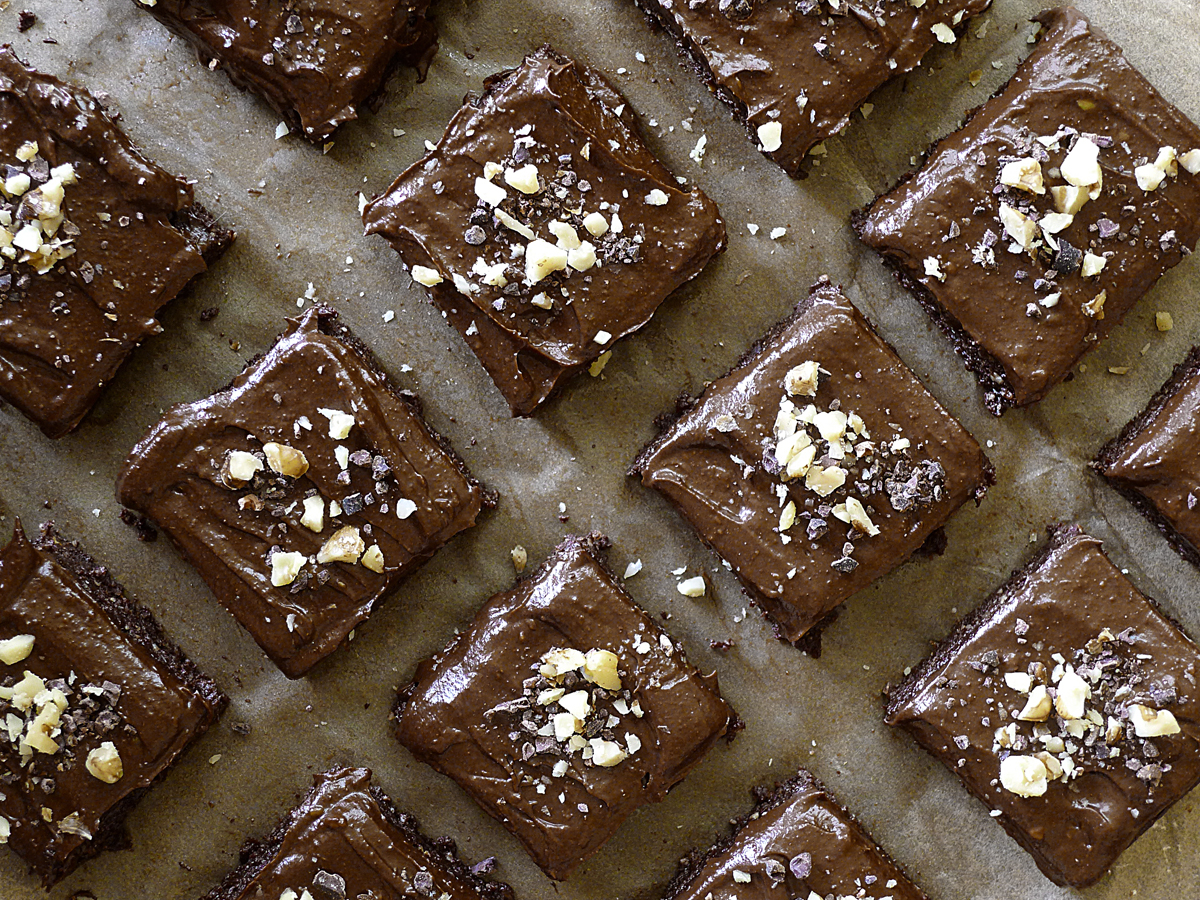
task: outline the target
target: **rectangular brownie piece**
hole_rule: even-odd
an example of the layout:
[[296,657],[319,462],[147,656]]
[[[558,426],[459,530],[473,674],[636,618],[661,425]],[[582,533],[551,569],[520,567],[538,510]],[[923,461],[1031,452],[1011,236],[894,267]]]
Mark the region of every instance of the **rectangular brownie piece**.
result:
[[[452,839],[430,840],[422,834],[412,815],[398,811],[382,790],[372,784],[370,769],[337,767],[314,777],[314,787],[263,841],[248,840],[241,852],[240,864],[202,900],[249,900],[253,898],[331,900],[398,900],[420,896],[437,900],[511,900],[513,894],[507,885],[483,879],[458,858]],[[486,861],[475,869],[487,869]]]
[[685,190],[644,145],[627,100],[599,73],[544,48],[526,58],[520,67],[488,79],[483,97],[471,98],[451,121],[441,142],[363,209],[366,233],[385,236],[449,321],[459,330],[517,416],[530,414],[572,374],[607,361],[613,342],[645,325],[669,294],[698,274],[725,245],[725,228],[715,205],[699,189]]
[[129,846],[124,819],[150,788],[216,720],[228,701],[211,679],[201,673],[163,633],[154,618],[76,544],[62,539],[50,525],[43,526],[41,536],[30,542],[18,521],[13,539],[0,553],[0,719],[6,723],[6,740],[0,741],[0,840],[8,844],[50,887],[98,853]]
[[1200,347],[1194,347],[1142,413],[1098,453],[1092,467],[1160,529],[1174,548],[1186,559],[1200,567],[1200,512],[1196,509],[1200,491],[1200,443],[1196,440],[1200,425]]
[[797,642],[847,598],[908,559],[970,498],[981,499],[993,477],[990,463],[972,436],[943,408],[837,287],[822,279],[791,316],[768,333],[730,373],[714,381],[639,455],[630,472],[668,498],[715,552],[730,565],[748,593],[786,641]]
[[31,418],[49,437],[60,437],[74,429],[95,403],[103,388],[141,340],[162,330],[154,317],[220,254],[234,237],[194,201],[191,185],[144,158],[90,94],[25,66],[7,45],[0,46],[0,276],[0,398]]
[[1106,336],[1163,274],[1190,253],[1200,237],[1200,129],[1159,94],[1125,59],[1120,48],[1071,7],[1045,11],[1035,19],[1044,27],[1035,48],[1003,90],[972,113],[963,127],[933,146],[925,165],[853,217],[861,240],[880,253],[953,342],[981,384],[988,407],[995,413],[1036,402],[1066,377],[1085,352]]
[[798,900],[824,900],[829,897],[892,900],[925,900],[929,899],[873,841],[864,829],[810,772],[803,770],[773,790],[755,789],[757,804],[750,813],[731,822],[731,832],[707,851],[694,851],[685,858],[664,895],[664,900],[746,900],[751,898],[788,897]]
[[1074,526],[1053,529],[1048,546],[969,616],[898,686],[889,688],[886,722],[904,729],[960,778],[969,792],[986,804],[1006,831],[1030,853],[1043,873],[1057,884],[1084,887],[1096,882],[1134,840],[1200,781],[1200,649],[1108,560],[1097,541]]
[[257,0],[207,0],[203,4],[185,0],[134,0],[138,7],[152,14],[195,47],[201,62],[210,69],[221,68],[236,86],[260,96],[294,128],[315,144],[329,140],[343,123],[355,119],[361,106],[373,104],[382,94],[386,80],[401,62],[417,66],[422,76],[436,50],[436,32],[428,17],[429,0],[304,0],[286,3]]
[[715,740],[740,728],[740,721],[719,694],[715,675],[704,676],[688,662],[682,648],[639,607],[606,568],[599,554],[607,541],[598,535],[567,538],[537,572],[487,602],[474,619],[441,653],[419,664],[411,684],[401,690],[395,709],[396,736],[417,758],[453,779],[486,811],[510,829],[548,876],[561,881],[599,848],[640,805],[658,801],[698,763]]
[[671,34],[703,79],[746,127],[756,147],[794,177],[799,174],[808,151],[821,140],[841,132],[872,92],[887,81],[916,67],[935,43],[954,43],[958,25],[988,8],[992,0],[942,0],[920,4],[909,0],[878,0],[872,3],[842,0],[634,0],[643,11]]
[[472,526],[481,510],[493,503],[450,447],[423,420],[417,398],[395,389],[368,351],[336,319],[335,311],[318,307],[289,322],[289,329],[268,352],[252,361],[229,387],[206,399],[173,407],[131,452],[117,481],[118,500],[155,520],[194,565],[215,594],[289,678],[299,677],[339,646],[385,595],[459,532]]

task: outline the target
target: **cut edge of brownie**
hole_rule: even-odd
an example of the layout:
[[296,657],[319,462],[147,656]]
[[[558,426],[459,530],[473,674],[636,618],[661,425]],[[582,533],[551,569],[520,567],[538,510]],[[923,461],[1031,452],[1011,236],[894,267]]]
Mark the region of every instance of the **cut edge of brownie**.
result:
[[[130,641],[140,646],[159,664],[183,682],[209,705],[212,711],[210,718],[197,729],[180,755],[149,784],[130,793],[104,813],[94,837],[61,858],[40,860],[41,864],[31,864],[48,889],[74,871],[83,863],[107,851],[129,848],[131,842],[125,827],[125,819],[151,789],[165,778],[178,761],[218,719],[228,704],[228,698],[210,677],[206,675],[167,637],[149,609],[127,594],[124,588],[76,542],[63,539],[52,522],[42,524],[39,536],[28,540],[35,550],[47,554],[76,580],[80,588]],[[19,518],[15,534],[25,535]]]
[[191,246],[199,252],[206,265],[210,267],[220,258],[233,242],[236,236],[235,232],[222,226],[219,221],[208,209],[198,202],[194,203],[172,214],[169,218],[170,224],[181,233]]
[[708,849],[693,848],[680,862],[663,895],[663,900],[672,900],[689,888],[710,860],[729,851],[736,843],[746,825],[771,810],[781,806],[802,790],[813,790],[822,792],[845,818],[865,836],[886,861],[900,871],[905,871],[874,839],[856,818],[811,771],[802,767],[796,774],[770,788],[762,784],[750,789],[756,805],[746,813],[729,821],[728,832],[718,836]]
[[[841,285],[834,284],[828,276],[821,276],[787,316],[773,325],[741,355],[727,371],[706,383],[704,389],[694,396],[685,391],[677,398],[674,410],[656,416],[653,427],[658,432],[642,449],[627,470],[627,477],[641,479],[650,457],[669,439],[671,429],[698,404],[714,382],[752,364],[779,335],[814,307],[816,292],[830,287],[842,293]],[[742,591],[770,624],[776,638],[816,658],[820,657],[822,632],[834,622],[843,604],[832,609],[795,641],[789,641],[783,633],[774,611],[787,608],[738,577]],[[978,507],[988,490],[995,482],[995,466],[981,449],[985,462],[980,483],[974,492],[974,501]],[[871,330],[902,363],[911,372],[891,343],[879,333],[865,314],[858,310]],[[720,560],[724,559],[714,546],[697,529],[692,528],[693,534]],[[932,534],[913,555],[923,551],[936,538]],[[935,396],[938,406],[945,409]]]
[[[505,883],[488,880],[476,871],[483,863],[470,867],[458,856],[456,844],[450,837],[430,838],[420,831],[417,819],[410,814],[400,811],[382,789],[372,783],[367,791],[379,807],[386,821],[421,849],[437,860],[449,873],[471,885],[486,900],[513,900],[512,888]],[[200,900],[238,900],[253,879],[259,875],[278,851],[291,828],[296,824],[318,787],[314,784],[264,839],[248,838],[239,851],[239,863],[220,883],[203,896]],[[334,766],[321,774],[328,775],[349,771],[349,767]]]
[[1147,428],[1186,382],[1200,372],[1200,345],[1193,347],[1183,361],[1176,365],[1170,377],[1154,395],[1143,410],[1123,428],[1119,434],[1104,445],[1088,466],[1106,481],[1110,487],[1132,504],[1136,510],[1160,531],[1173,549],[1189,562],[1200,567],[1200,550],[1181,534],[1147,497],[1135,488],[1121,484],[1119,480],[1109,475],[1109,469],[1126,447]]

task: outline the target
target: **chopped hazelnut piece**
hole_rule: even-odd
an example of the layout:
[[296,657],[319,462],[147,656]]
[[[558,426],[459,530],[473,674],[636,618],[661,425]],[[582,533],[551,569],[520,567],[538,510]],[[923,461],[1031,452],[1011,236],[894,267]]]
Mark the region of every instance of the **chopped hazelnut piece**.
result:
[[324,564],[333,562],[356,563],[365,551],[365,544],[356,526],[347,525],[338,529],[320,549],[317,555],[317,563]]
[[395,506],[398,518],[405,520],[412,516],[418,508],[416,503],[406,498],[401,498],[396,501]]
[[779,532],[785,532],[795,524],[796,518],[796,507],[794,502],[790,500],[783,509],[779,521]]
[[303,513],[301,517],[301,524],[313,532],[318,533],[322,531],[324,526],[324,518],[325,502],[321,496],[313,496],[303,499]]
[[1086,711],[1086,700],[1091,696],[1091,691],[1087,683],[1077,674],[1073,671],[1067,671],[1059,682],[1058,687],[1058,694],[1055,700],[1055,710],[1065,719],[1082,719]]
[[617,765],[627,758],[627,754],[617,743],[603,739],[597,738],[590,741],[593,752],[592,761],[595,765],[603,767],[612,767]]
[[1030,248],[1037,233],[1037,223],[1021,212],[1006,204],[1000,204],[999,218],[1007,234],[1024,249]]
[[811,397],[816,395],[819,382],[819,363],[810,360],[802,363],[790,369],[785,376],[785,388],[790,396],[806,396]]
[[1031,756],[1014,755],[1007,756],[1002,762],[1000,769],[1000,778],[1002,786],[1007,790],[1022,797],[1035,797],[1044,795],[1048,787],[1048,772],[1045,765],[1038,758]]
[[825,497],[844,485],[846,480],[846,470],[837,466],[833,466],[824,468],[818,465],[813,465],[807,472],[805,476],[805,487],[813,491],[820,497]]
[[1104,312],[1103,308],[1107,297],[1106,291],[1102,290],[1095,298],[1082,304],[1082,309],[1085,315],[1102,320],[1104,317]]
[[35,642],[35,636],[26,634],[21,634],[0,642],[0,661],[7,665],[13,665],[23,661],[29,657],[32,652]]
[[1047,688],[1043,685],[1038,685],[1032,689],[1022,710],[1015,716],[1018,720],[1025,721],[1042,722],[1048,719],[1053,709],[1053,702],[1049,695]]
[[498,207],[508,196],[504,188],[481,177],[475,178],[475,193],[480,200],[492,207]]
[[698,598],[704,595],[706,590],[706,584],[702,576],[696,576],[677,583],[677,589],[679,593],[685,596],[693,598]]
[[1190,174],[1200,174],[1200,149],[1192,149],[1179,156],[1178,161],[1181,166]]
[[1060,166],[1060,174],[1071,185],[1089,189],[1089,195],[1093,199],[1099,196],[1099,190],[1102,184],[1102,171],[1098,161],[1100,148],[1087,137],[1080,136]]
[[567,673],[584,667],[586,663],[586,656],[581,652],[572,648],[556,648],[546,653],[542,658],[542,664],[539,670],[541,674],[548,678],[556,678]]
[[588,692],[581,690],[565,694],[558,702],[563,709],[569,712],[576,718],[580,720],[585,720],[592,710]]
[[248,452],[235,450],[229,454],[228,463],[228,474],[231,479],[242,483],[251,481],[256,473],[263,471],[264,463],[254,455]]
[[440,273],[435,269],[420,265],[414,265],[411,269],[411,275],[414,280],[420,284],[429,287],[435,286],[442,283],[444,280]]
[[869,536],[879,535],[880,530],[871,520],[864,506],[857,498],[848,497],[845,504],[849,519],[849,523],[858,531]]
[[1159,311],[1155,315],[1156,329],[1161,332],[1167,332],[1173,329],[1173,317],[1169,312]]
[[586,230],[595,237],[599,237],[605,234],[609,228],[608,223],[604,216],[598,212],[592,212],[583,219],[583,224]]
[[534,239],[526,248],[525,254],[526,270],[526,280],[531,284],[536,284],[552,273],[566,268],[568,263],[567,251],[542,239]]
[[108,784],[115,784],[123,775],[123,764],[116,746],[110,741],[106,741],[90,752],[86,760],[86,768],[89,773],[101,781]]
[[621,691],[622,685],[618,671],[618,657],[609,650],[593,649],[587,653],[583,671],[586,678],[605,690],[614,691]]
[[1153,192],[1160,186],[1166,176],[1165,172],[1153,164],[1146,164],[1135,168],[1134,172],[1136,181],[1139,187],[1146,192]]
[[272,585],[276,587],[284,587],[293,583],[307,561],[307,557],[303,554],[298,552],[274,552],[270,559]]
[[361,563],[364,567],[373,572],[381,574],[385,568],[385,561],[380,547],[376,544],[372,544],[365,552],[362,556]]
[[1043,182],[1043,175],[1040,163],[1034,158],[1024,158],[1009,162],[1003,166],[1000,178],[1002,184],[1039,195],[1044,195],[1046,191]]
[[555,714],[552,720],[556,739],[561,742],[566,740],[574,735],[579,729],[580,722],[574,715],[568,712]]
[[763,124],[757,128],[757,134],[761,149],[765,152],[773,152],[780,149],[782,145],[782,124],[777,121],[772,121]]
[[1045,234],[1052,235],[1057,234],[1072,224],[1074,217],[1072,214],[1064,213],[1050,213],[1043,216],[1038,222],[1039,226]]
[[528,559],[528,555],[526,549],[521,545],[516,545],[511,552],[511,557],[514,568],[518,574],[524,571],[526,567]]
[[574,228],[565,222],[554,220],[547,225],[548,230],[555,236],[558,246],[568,251],[579,248],[581,244],[580,238]]
[[505,170],[504,179],[507,184],[524,194],[529,195],[536,194],[541,188],[538,169],[534,164],[530,163],[517,170],[510,168]]
[[650,191],[646,196],[645,201],[648,205],[657,206],[663,206],[667,204],[669,200],[668,195],[660,189],[656,188]]
[[1104,268],[1107,262],[1107,258],[1090,252],[1085,252],[1081,268],[1081,275],[1084,277],[1091,277],[1099,274]]
[[1085,188],[1072,185],[1066,186],[1055,186],[1050,188],[1056,211],[1065,214],[1076,215],[1089,200],[1089,191]]
[[335,440],[342,440],[347,438],[356,423],[354,417],[340,410],[327,408],[319,408],[318,412],[329,420],[329,436]]
[[305,474],[309,468],[308,460],[302,452],[290,446],[273,442],[267,442],[263,448],[268,464],[273,471],[288,477],[297,478]]
[[956,42],[956,36],[953,30],[947,25],[943,23],[938,23],[931,26],[931,30],[939,42],[947,44]]
[[578,271],[587,271],[596,265],[597,259],[595,246],[589,242],[584,241],[575,249],[569,250],[567,260],[570,267]]
[[1029,693],[1032,688],[1032,677],[1026,673],[1020,672],[1011,672],[1005,674],[1004,679],[1007,686],[1016,691],[1023,694]]
[[1130,704],[1128,708],[1129,717],[1134,727],[1135,734],[1139,737],[1145,738],[1174,735],[1180,733],[1181,729],[1174,715],[1169,710],[1158,710],[1139,704]]

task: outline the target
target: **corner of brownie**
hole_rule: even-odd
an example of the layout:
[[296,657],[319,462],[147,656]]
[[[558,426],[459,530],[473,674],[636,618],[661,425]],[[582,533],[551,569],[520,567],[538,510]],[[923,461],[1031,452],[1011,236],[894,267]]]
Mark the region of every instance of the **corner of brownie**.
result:
[[681,646],[632,600],[599,557],[603,537],[567,537],[537,573],[494,597],[444,650],[419,665],[411,684],[400,691],[394,712],[397,739],[422,761],[455,780],[481,807],[509,829],[551,879],[562,880],[601,846],[640,805],[658,801],[698,763],[716,740],[739,727],[740,720],[719,694],[715,675],[704,676],[688,662]]
[[104,386],[143,339],[162,330],[155,315],[221,254],[234,237],[195,201],[191,185],[144,158],[91,94],[26,66],[7,44],[0,46],[0,98],[4,99],[0,125],[0,161],[5,172],[0,194],[0,361],[7,375],[0,382],[0,399],[14,406],[54,439],[73,430],[97,401]]
[[924,164],[852,218],[860,238],[879,254],[942,329],[979,380],[989,410],[998,415],[1009,407],[1031,405],[1068,377],[1083,355],[1107,336],[1161,276],[1191,253],[1200,237],[1200,129],[1168,101],[1126,60],[1120,48],[1072,7],[1042,11],[1035,19],[1042,27],[1036,46],[1008,83],[968,117],[963,127],[933,145]]
[[1083,888],[1098,881],[1125,849],[1200,780],[1200,649],[1111,563],[1095,540],[1076,527],[1058,526],[1041,552],[972,613],[899,685],[888,690],[886,722],[909,732],[930,754],[949,768],[1056,884]]
[[1144,409],[1112,440],[1099,451],[1091,467],[1163,533],[1173,548],[1191,563],[1200,567],[1200,513],[1196,509],[1200,492],[1200,457],[1194,436],[1200,427],[1200,347],[1194,347]]
[[697,188],[684,189],[644,144],[629,102],[600,74],[545,47],[526,57],[521,66],[488,79],[481,97],[469,97],[436,146],[363,209],[365,233],[383,235],[399,253],[405,266],[474,352],[516,415],[530,415],[571,376],[585,369],[598,376],[618,340],[644,326],[669,294],[698,274],[725,245],[725,226],[714,203]]
[[735,900],[739,897],[777,895],[806,900],[821,900],[831,897],[865,900],[929,900],[926,894],[913,884],[889,856],[877,846],[866,831],[809,771],[801,769],[797,775],[774,787],[754,790],[758,802],[749,813],[732,821],[730,831],[706,851],[696,850],[686,856],[663,896],[664,900]]
[[247,900],[264,897],[298,900],[305,897],[338,900],[361,898],[417,896],[450,900],[512,900],[512,890],[505,884],[482,877],[493,865],[491,858],[471,867],[459,858],[452,839],[431,840],[422,833],[414,817],[397,809],[383,790],[372,784],[370,769],[336,767],[314,777],[314,787],[264,840],[249,839],[242,850],[240,864],[202,900]]
[[184,0],[135,0],[139,9],[149,13],[194,46],[203,65],[222,69],[236,87],[258,95],[309,141],[320,144],[330,140],[341,125],[357,118],[360,107],[375,108],[392,73],[403,63],[417,67],[422,80],[437,47],[437,34],[428,16],[430,0],[359,0],[343,9],[322,0],[318,2],[262,4],[257,0],[211,0],[200,5]]
[[790,317],[773,328],[728,374],[716,380],[640,454],[631,471],[646,485],[661,492],[735,573],[749,595],[790,643],[800,640],[850,596],[908,559],[970,498],[979,503],[993,479],[992,466],[975,440],[937,401],[835,285],[822,278]]
[[76,544],[60,537],[51,525],[43,526],[41,537],[29,541],[18,520],[12,541],[0,551],[0,708],[11,740],[0,743],[0,843],[7,843],[50,887],[100,852],[129,846],[124,822],[130,811],[217,719],[228,699],[165,635],[153,617]]
[[416,398],[395,388],[374,357],[327,308],[314,308],[294,320],[272,348],[253,360],[228,387],[209,398],[173,408],[132,451],[118,479],[118,499],[156,522],[195,566],[213,592],[288,677],[299,677],[348,639],[350,632],[409,574],[495,503],[446,442],[424,422]]

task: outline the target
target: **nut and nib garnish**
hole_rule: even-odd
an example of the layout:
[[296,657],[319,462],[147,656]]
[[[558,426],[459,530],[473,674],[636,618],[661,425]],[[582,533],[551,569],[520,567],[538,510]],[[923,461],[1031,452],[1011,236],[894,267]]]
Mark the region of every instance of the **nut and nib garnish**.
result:
[[18,148],[13,159],[7,160],[0,178],[0,302],[15,291],[19,293],[31,270],[39,276],[52,271],[57,264],[77,253],[72,240],[81,233],[76,224],[67,219],[64,208],[67,189],[78,181],[74,166],[68,162],[52,168],[42,156],[37,141],[28,141]]
[[793,540],[793,529],[802,529],[794,539],[819,541],[840,523],[846,526],[842,555],[832,562],[833,569],[848,575],[859,565],[853,557],[856,542],[881,533],[871,516],[870,498],[886,498],[895,512],[914,512],[941,499],[946,475],[940,463],[929,459],[912,460],[915,449],[894,425],[894,433],[881,440],[874,440],[860,414],[843,409],[836,398],[824,404],[817,403],[824,372],[817,361],[807,360],[786,372],[783,395],[773,428],[773,439],[764,447],[763,464],[766,471],[780,478],[776,490],[780,505],[778,531],[784,544]]

